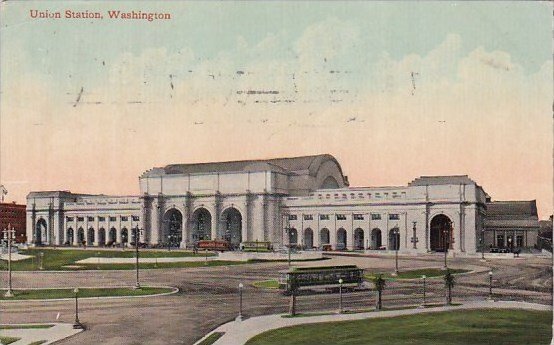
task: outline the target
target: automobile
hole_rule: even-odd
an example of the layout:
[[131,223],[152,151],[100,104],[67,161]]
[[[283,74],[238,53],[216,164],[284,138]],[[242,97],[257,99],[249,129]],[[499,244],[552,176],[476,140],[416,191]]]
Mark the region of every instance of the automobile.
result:
[[388,248],[385,246],[381,246],[376,249],[378,250],[385,250]]

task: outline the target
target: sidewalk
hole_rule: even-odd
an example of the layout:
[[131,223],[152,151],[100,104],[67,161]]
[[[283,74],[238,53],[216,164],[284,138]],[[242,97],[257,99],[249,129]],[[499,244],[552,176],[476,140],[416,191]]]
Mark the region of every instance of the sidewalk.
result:
[[[139,263],[161,263],[184,262],[200,262],[205,261],[220,260],[217,256],[199,257],[171,257],[149,258],[141,258],[139,255]],[[120,258],[98,257],[90,257],[74,262],[77,264],[133,264],[136,262],[136,258]]]
[[[40,341],[47,341],[41,344],[50,344],[78,333],[82,331],[81,329],[73,329],[73,324],[63,323],[45,323],[43,324],[53,325],[53,327],[47,328],[40,328],[12,329],[0,330],[0,334],[3,336],[20,338],[22,339],[10,344],[13,345],[26,345]],[[25,324],[24,326],[33,325],[31,324]],[[41,323],[36,325],[42,325]]]
[[535,310],[552,310],[551,306],[521,302],[494,302],[484,301],[482,302],[469,302],[459,306],[441,307],[421,309],[410,309],[387,311],[350,314],[340,314],[287,318],[283,318],[282,315],[270,315],[250,318],[243,321],[232,321],[222,325],[211,332],[195,344],[198,344],[212,333],[217,332],[221,332],[225,334],[215,342],[214,345],[240,345],[256,335],[269,330],[291,326],[312,323],[330,322],[399,316],[404,315],[410,315],[424,313],[466,309],[493,308],[507,309],[511,308]]

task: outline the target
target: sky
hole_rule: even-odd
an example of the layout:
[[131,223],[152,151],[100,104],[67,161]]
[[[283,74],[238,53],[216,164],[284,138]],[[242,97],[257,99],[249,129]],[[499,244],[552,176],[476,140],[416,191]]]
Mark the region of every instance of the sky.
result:
[[[448,2],[270,1],[262,2],[138,1],[5,1],[0,4],[0,181],[8,190],[7,200],[23,202],[30,191],[53,190],[110,194],[138,194],[138,176],[148,168],[169,164],[281,157],[329,153],[337,158],[353,186],[405,185],[420,175],[468,174],[495,200],[537,200],[540,218],[547,218],[553,207],[552,41],[552,4],[547,2]],[[68,11],[99,12],[103,19],[32,19],[33,11],[64,14]],[[107,11],[168,13],[171,20],[110,19]]]

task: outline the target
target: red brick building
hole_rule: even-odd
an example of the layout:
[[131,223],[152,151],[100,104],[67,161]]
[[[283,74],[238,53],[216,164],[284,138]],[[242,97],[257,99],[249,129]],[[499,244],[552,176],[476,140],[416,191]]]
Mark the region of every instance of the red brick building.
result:
[[[19,205],[14,202],[10,203],[0,203],[0,231],[1,231],[7,228],[9,224],[15,229],[16,233],[16,242],[21,243],[26,243],[26,205]],[[4,235],[0,233],[0,237]]]

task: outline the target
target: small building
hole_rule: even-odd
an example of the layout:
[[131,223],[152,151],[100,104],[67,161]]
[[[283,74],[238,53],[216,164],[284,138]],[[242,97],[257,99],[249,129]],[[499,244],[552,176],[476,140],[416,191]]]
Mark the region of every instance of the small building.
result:
[[539,229],[539,223],[536,202],[534,199],[529,201],[495,201],[487,203],[484,232],[484,242],[485,248],[493,247],[514,249],[515,248],[531,248],[536,246]]
[[17,204],[14,202],[9,203],[0,203],[0,230],[4,230],[8,228],[9,225],[11,225],[15,231],[16,241],[19,243],[24,243],[27,241],[26,232],[26,206],[24,205]]

